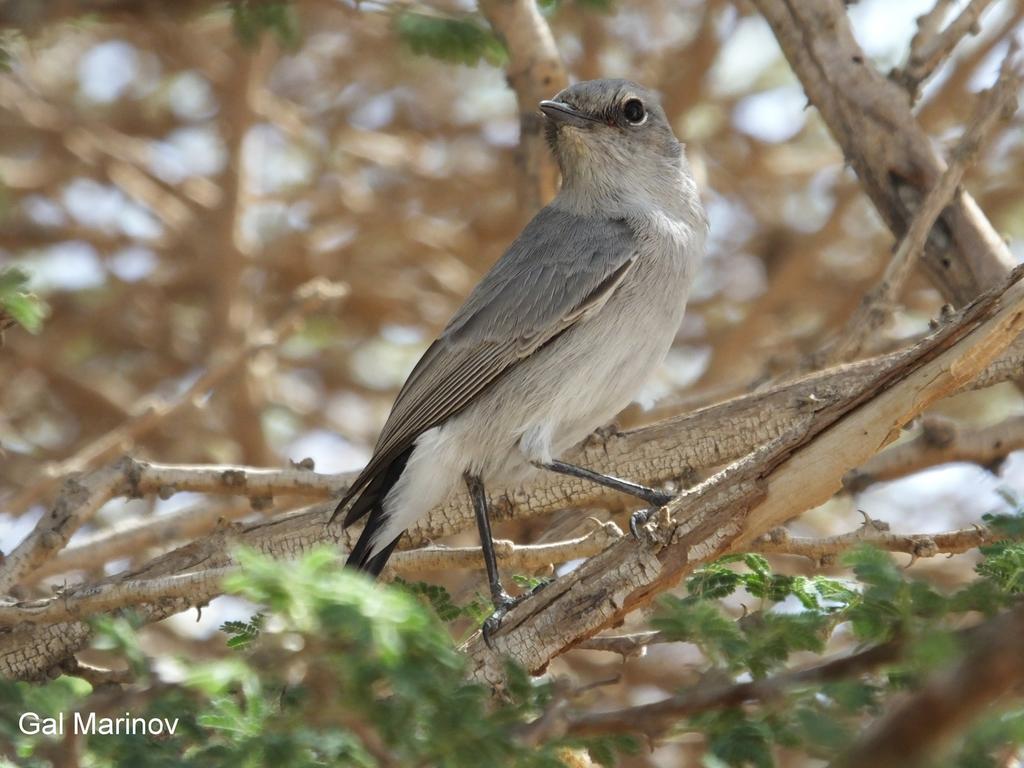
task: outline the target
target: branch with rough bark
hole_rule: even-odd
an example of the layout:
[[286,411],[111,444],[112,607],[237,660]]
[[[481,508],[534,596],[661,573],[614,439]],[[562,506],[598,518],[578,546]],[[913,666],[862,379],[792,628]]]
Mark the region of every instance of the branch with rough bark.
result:
[[[100,584],[61,589],[53,598],[0,602],[0,626],[14,627],[22,623],[47,624],[141,604],[191,596],[204,589],[214,588],[218,594],[221,578],[235,569],[230,564],[204,570],[158,576],[148,579],[109,580]],[[832,564],[836,555],[866,543],[889,551],[909,554],[912,559],[964,552],[1006,538],[1004,534],[980,525],[971,528],[935,534],[896,534],[882,521],[866,519],[865,524],[857,530],[831,537],[813,538],[792,536],[785,528],[776,528],[750,544],[750,551],[766,554],[783,554],[807,557],[820,567]],[[524,545],[502,539],[494,540],[494,551],[502,568],[517,572],[527,572],[597,555],[624,535],[613,522],[603,522],[585,535],[567,540],[535,545]],[[387,566],[385,577],[457,570],[483,569],[484,561],[480,547],[426,547],[396,552]],[[625,656],[635,655],[651,643],[663,641],[657,631],[616,637],[595,637],[576,647],[617,652]]]
[[849,396],[816,412],[809,422],[769,442],[690,491],[686,491],[651,518],[640,541],[625,537],[563,578],[523,601],[508,615],[488,647],[478,637],[467,646],[478,679],[500,686],[503,679],[503,657],[510,656],[528,670],[542,670],[554,656],[621,620],[703,564],[727,552],[742,550],[770,529],[833,496],[847,468],[864,462],[897,436],[901,427],[937,399],[946,396],[982,369],[1024,328],[1024,286],[1018,282],[1021,273],[1015,270],[1008,285],[969,305],[956,321],[912,348],[910,357],[881,371]]
[[[922,355],[918,348],[825,371],[630,432],[606,434],[579,448],[574,458],[604,471],[654,483],[670,480],[688,482],[699,469],[713,468],[743,455],[763,444],[777,445],[782,438],[812,431],[824,414],[862,397],[893,371],[905,371]],[[261,505],[276,497],[334,497],[346,487],[351,475],[317,475],[307,462],[285,470],[150,464],[126,459],[107,469],[68,481],[54,506],[25,541],[0,564],[0,575],[10,584],[27,584],[44,575],[66,571],[57,555],[87,516],[115,495],[169,494],[182,490],[247,497]],[[333,543],[346,550],[359,530],[326,529],[325,524],[334,507],[329,500],[306,509],[247,524],[232,523],[208,512],[192,511],[188,517],[201,517],[205,535],[129,573],[112,576],[90,587],[182,574],[232,565],[232,547],[243,544],[275,557],[294,557],[321,543]],[[0,631],[0,674],[32,678],[45,674],[87,642],[89,628],[81,622],[62,622],[50,625]],[[527,518],[571,507],[622,505],[627,499],[571,478],[542,474],[527,488],[495,492],[491,499],[496,519]],[[473,514],[467,500],[459,496],[434,511],[403,538],[402,549],[473,527]],[[1024,346],[1018,341],[996,361],[972,360],[970,371],[950,384],[954,388],[987,385],[1017,375],[1024,363]],[[152,622],[220,595],[219,580],[194,581],[187,596],[164,596],[159,603],[143,604],[142,616]],[[526,568],[557,560],[553,552],[514,546],[506,553],[508,566]],[[479,562],[475,551],[434,552],[409,555],[417,570],[426,558],[464,568]],[[592,538],[580,543],[564,542],[562,552],[583,556],[604,549],[605,543]],[[107,546],[102,539],[95,543],[83,542],[84,551],[68,550],[69,568],[96,554],[88,548]],[[174,530],[174,522],[157,519],[150,523],[158,530]],[[613,548],[632,544],[609,535]],[[937,334],[951,334],[959,325],[947,324]],[[405,554],[396,556],[398,569]]]
[[[572,460],[603,472],[653,484],[675,482],[686,488],[699,473],[740,458],[764,443],[811,422],[817,412],[850,396],[884,369],[897,364],[913,353],[903,350],[878,358],[831,369],[634,430],[605,434],[586,443],[572,455]],[[232,466],[167,465],[125,459],[110,468],[67,481],[49,513],[40,519],[32,533],[0,563],[0,585],[5,591],[29,577],[36,578],[63,570],[54,556],[64,548],[71,535],[105,502],[119,495],[133,497],[155,494],[165,498],[179,491],[248,497],[252,506],[265,507],[276,497],[331,498],[346,490],[353,474],[325,475],[314,473],[309,463],[282,470]],[[559,475],[539,474],[528,488],[495,490],[490,497],[495,520],[519,519],[547,514],[568,507],[620,506],[631,501],[601,487]],[[472,527],[474,518],[469,502],[459,494],[408,532],[401,546],[406,549]],[[1007,352],[964,387],[985,386],[1016,376],[1024,366],[1024,340],[1016,340]],[[317,508],[291,515],[290,537],[301,524],[306,542],[333,540],[348,545],[349,531],[330,535],[323,531],[322,512]],[[856,488],[890,477],[868,463]],[[119,536],[122,542],[153,541],[157,533],[144,534],[139,530]],[[997,447],[1004,444],[996,426],[963,444],[993,438]],[[157,518],[149,523],[156,532],[175,529],[177,520]],[[195,525],[211,527],[221,515],[195,512]],[[259,522],[244,529],[240,536],[262,537],[262,527],[274,524]],[[71,558],[94,557],[78,547]],[[911,448],[900,446],[890,450],[905,455]],[[888,462],[889,451],[871,461]],[[1003,429],[1011,435],[1015,428],[1012,421]]]

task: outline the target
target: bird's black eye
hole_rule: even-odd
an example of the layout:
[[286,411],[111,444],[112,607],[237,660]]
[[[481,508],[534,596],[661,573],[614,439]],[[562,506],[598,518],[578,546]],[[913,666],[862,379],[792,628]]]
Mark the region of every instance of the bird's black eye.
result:
[[633,98],[626,101],[623,106],[623,114],[627,121],[635,125],[643,122],[646,117],[646,112],[641,100]]

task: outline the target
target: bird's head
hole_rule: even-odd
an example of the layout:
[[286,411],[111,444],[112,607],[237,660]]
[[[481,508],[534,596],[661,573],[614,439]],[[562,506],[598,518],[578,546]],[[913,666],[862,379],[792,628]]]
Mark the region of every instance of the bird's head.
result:
[[541,101],[539,107],[546,120],[546,137],[562,171],[563,183],[581,192],[605,190],[617,187],[627,193],[630,188],[646,186],[679,171],[681,162],[681,145],[675,137],[656,95],[638,84],[627,80],[595,80],[577,83],[563,90],[550,100]]

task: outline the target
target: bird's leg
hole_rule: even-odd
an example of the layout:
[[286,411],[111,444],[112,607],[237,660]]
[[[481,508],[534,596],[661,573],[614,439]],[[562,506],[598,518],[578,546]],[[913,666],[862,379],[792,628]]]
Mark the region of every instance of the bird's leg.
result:
[[[638,498],[650,504],[657,510],[674,498],[671,494],[611,476],[605,475],[589,469],[557,460],[553,460],[547,463],[535,462],[535,466],[554,472],[580,478]],[[642,510],[632,515],[630,521],[630,530],[635,538],[639,538],[638,528],[646,522],[651,510]]]
[[500,581],[489,520],[485,489],[481,479],[467,471],[464,476],[474,510],[492,599],[495,609],[484,623],[482,633],[485,643],[490,647],[490,637],[498,628],[503,617],[518,601],[505,591]]
[[590,481],[602,486],[633,496],[659,508],[665,505],[673,498],[671,494],[615,477],[602,474],[589,469],[557,460],[545,463],[536,462],[536,466],[550,471],[575,477]]

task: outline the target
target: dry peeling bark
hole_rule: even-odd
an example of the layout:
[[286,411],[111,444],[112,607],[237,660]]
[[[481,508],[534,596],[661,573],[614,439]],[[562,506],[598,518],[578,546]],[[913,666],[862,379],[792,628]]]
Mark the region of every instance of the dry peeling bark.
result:
[[1024,285],[1018,282],[1022,270],[1016,270],[1006,291],[991,292],[965,310],[962,319],[915,346],[911,357],[882,370],[848,398],[817,411],[811,422],[770,442],[667,505],[645,529],[645,540],[623,539],[514,609],[487,647],[478,637],[467,645],[477,679],[499,687],[503,680],[503,657],[510,656],[531,672],[541,671],[553,657],[627,616],[702,564],[729,551],[742,549],[772,528],[831,497],[840,487],[846,470],[868,459],[897,436],[901,427],[937,399],[952,393],[978,372],[1024,329]]

